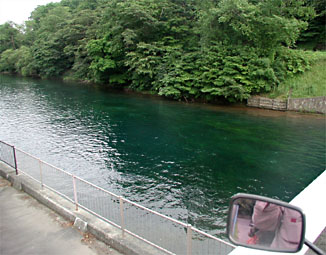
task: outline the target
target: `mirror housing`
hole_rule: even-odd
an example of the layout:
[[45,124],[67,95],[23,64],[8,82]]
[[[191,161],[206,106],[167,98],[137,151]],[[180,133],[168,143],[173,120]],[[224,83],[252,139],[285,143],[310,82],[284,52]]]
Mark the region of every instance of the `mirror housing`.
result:
[[240,193],[232,197],[230,202],[228,215],[227,234],[230,241],[234,244],[250,248],[271,251],[295,253],[301,249],[304,243],[305,229],[305,216],[301,209],[297,207],[281,201],[261,196]]

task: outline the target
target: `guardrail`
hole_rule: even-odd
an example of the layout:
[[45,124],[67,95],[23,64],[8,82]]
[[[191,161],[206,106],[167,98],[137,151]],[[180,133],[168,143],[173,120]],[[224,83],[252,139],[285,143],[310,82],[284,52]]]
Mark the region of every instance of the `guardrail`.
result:
[[74,175],[47,163],[11,145],[0,141],[0,160],[16,169],[16,174],[21,173],[40,183],[41,187],[50,189],[75,204],[76,210],[80,207],[88,211],[103,220],[121,229],[123,235],[127,233],[147,243],[168,254],[213,254],[224,255],[230,253],[236,246],[203,232],[187,224],[149,209],[97,186]]

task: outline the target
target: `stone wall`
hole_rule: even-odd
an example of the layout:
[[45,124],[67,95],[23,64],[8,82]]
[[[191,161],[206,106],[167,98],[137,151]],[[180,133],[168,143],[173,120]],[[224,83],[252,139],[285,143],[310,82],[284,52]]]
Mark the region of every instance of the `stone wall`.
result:
[[319,113],[326,114],[326,97],[304,98],[290,98],[287,100],[272,99],[256,96],[250,97],[247,102],[247,105],[251,107],[255,107],[267,109],[286,111],[287,110],[295,111],[308,112]]
[[283,111],[287,110],[287,103],[285,100],[273,99],[272,99],[256,96],[249,98],[247,104],[248,106],[261,108],[268,109],[279,110]]
[[326,114],[326,96],[322,96],[324,97],[306,98],[294,98],[288,99],[288,101],[287,106],[288,110],[298,111],[309,112],[313,112]]

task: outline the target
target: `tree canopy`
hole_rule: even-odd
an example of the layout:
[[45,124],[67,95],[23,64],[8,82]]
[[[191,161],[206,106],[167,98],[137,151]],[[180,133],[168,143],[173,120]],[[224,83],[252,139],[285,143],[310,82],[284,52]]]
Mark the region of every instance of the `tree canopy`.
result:
[[22,28],[10,22],[0,26],[0,71],[17,73],[27,76],[50,77],[69,77],[73,79],[98,83],[141,91],[147,91],[171,98],[184,100],[203,99],[209,101],[224,98],[230,101],[240,101],[247,98],[252,94],[269,91],[289,75],[302,72],[309,67],[310,61],[304,52],[295,50],[297,40],[320,40],[323,25],[321,19],[326,12],[320,7],[325,0],[241,0],[63,0],[59,3],[53,3],[37,7]]

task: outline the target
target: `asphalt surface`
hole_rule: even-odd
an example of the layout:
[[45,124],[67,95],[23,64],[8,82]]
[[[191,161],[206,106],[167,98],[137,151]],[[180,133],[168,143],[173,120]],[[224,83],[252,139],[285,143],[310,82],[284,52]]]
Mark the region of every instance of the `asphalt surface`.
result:
[[11,187],[9,182],[0,177],[0,255],[62,255],[66,254],[73,255],[100,255],[104,254],[113,255],[120,255],[120,253],[101,242],[97,240],[89,234],[80,232],[79,230],[73,227],[73,223],[67,221],[23,192],[21,192]]

